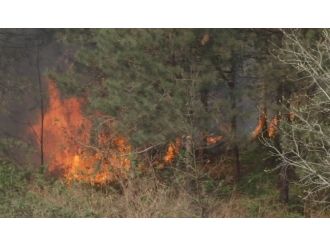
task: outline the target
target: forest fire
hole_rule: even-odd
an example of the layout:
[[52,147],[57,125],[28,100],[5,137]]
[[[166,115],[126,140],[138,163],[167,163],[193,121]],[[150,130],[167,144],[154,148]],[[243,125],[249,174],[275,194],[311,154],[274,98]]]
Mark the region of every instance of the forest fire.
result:
[[[262,134],[265,134],[265,136],[271,139],[274,139],[278,133],[278,130],[280,122],[280,116],[278,115],[276,115],[272,118],[271,119],[269,123],[267,123],[267,117],[264,111],[260,116],[256,127],[251,134],[251,136],[252,140],[256,140],[259,136],[262,136]],[[291,121],[292,121],[293,117],[292,113],[289,113],[288,116],[288,120]]]
[[265,111],[260,114],[258,122],[256,127],[253,131],[251,135],[252,140],[254,140],[258,138],[262,133],[265,130],[263,129],[267,129],[267,116]]
[[273,117],[270,122],[268,130],[268,134],[269,138],[274,139],[276,136],[278,132],[278,129],[280,121],[280,117],[277,115]]
[[[82,100],[78,98],[74,97],[66,99],[62,99],[59,91],[54,80],[48,80],[48,86],[49,102],[47,111],[45,112],[43,120],[44,124],[43,133],[43,146],[45,162],[48,166],[48,171],[52,174],[60,174],[68,181],[79,181],[94,184],[103,184],[116,178],[118,175],[123,176],[130,167],[130,161],[127,156],[131,148],[124,138],[112,135],[109,130],[110,126],[105,126],[97,135],[97,139],[94,145],[90,144],[92,127],[92,122],[82,114]],[[36,123],[31,127],[38,141],[39,147],[41,144],[40,138],[42,129],[41,126],[41,116],[39,116]]]
[[181,146],[181,142],[180,138],[176,138],[175,142],[172,142],[168,145],[166,153],[163,159],[164,163],[167,164],[172,162],[179,153],[180,151]]
[[[163,160],[164,164],[168,164],[172,163],[179,154],[181,149],[183,148],[183,144],[181,138],[176,138],[175,141],[169,143],[167,146],[166,152],[164,158],[163,156]],[[212,145],[217,144],[224,140],[224,137],[219,135],[209,135],[205,137],[207,147]]]
[[223,136],[211,135],[206,137],[206,141],[207,145],[213,145],[218,143],[224,139],[224,137]]

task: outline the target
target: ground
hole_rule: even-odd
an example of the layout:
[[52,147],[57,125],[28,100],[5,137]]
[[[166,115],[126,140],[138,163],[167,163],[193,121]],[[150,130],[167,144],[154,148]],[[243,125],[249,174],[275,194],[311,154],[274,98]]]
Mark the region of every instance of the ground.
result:
[[265,173],[265,168],[256,162],[250,161],[257,156],[242,155],[242,160],[244,173],[239,183],[228,182],[224,179],[201,179],[198,187],[185,177],[183,173],[176,173],[171,167],[156,174],[152,173],[144,174],[134,174],[127,180],[120,181],[106,186],[94,186],[78,183],[69,184],[63,180],[45,176],[43,172],[28,172],[6,163],[1,163],[0,192],[0,217],[329,217],[330,213],[312,207],[306,208],[306,204],[299,196],[299,189],[291,185],[289,205],[280,203],[276,183],[277,177],[276,172]]

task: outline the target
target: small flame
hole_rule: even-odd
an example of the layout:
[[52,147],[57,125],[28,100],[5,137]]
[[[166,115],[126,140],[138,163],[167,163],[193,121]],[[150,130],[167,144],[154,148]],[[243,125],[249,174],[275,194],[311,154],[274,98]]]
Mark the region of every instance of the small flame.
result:
[[280,121],[280,117],[277,115],[275,116],[274,116],[270,122],[268,130],[268,134],[269,138],[273,139],[274,138],[275,138],[278,132],[278,129]]
[[252,140],[254,140],[259,136],[260,136],[264,128],[266,128],[267,124],[267,117],[265,112],[262,112],[259,117],[258,123],[256,127],[252,133],[251,136]]
[[206,137],[206,141],[207,145],[212,145],[218,143],[224,139],[224,137],[222,136],[210,135],[212,136],[208,136]]
[[[172,142],[168,144],[166,153],[163,159],[163,160],[165,164],[169,164],[174,161],[175,157],[179,154],[182,144],[182,142],[180,138],[176,138],[175,142]],[[224,139],[224,137],[223,136],[211,135],[209,136],[207,136],[206,139],[207,145],[212,145],[218,143]]]
[[166,154],[165,155],[163,159],[166,164],[171,163],[179,153],[181,146],[181,142],[180,138],[176,138],[175,142],[172,142],[168,145]]

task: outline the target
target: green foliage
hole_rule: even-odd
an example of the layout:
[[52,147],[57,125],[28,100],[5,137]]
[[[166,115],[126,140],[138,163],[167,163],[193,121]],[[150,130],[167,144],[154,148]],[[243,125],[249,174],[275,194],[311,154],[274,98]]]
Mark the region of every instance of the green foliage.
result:
[[[202,85],[214,79],[216,75],[209,60],[200,52],[199,35],[200,31],[188,30],[164,30],[135,29],[123,30],[100,29],[82,33],[78,32],[70,33],[66,36],[70,44],[75,42],[79,47],[76,59],[75,73],[69,72],[71,76],[77,77],[85,73],[94,73],[95,77],[90,96],[91,107],[116,118],[121,124],[117,126],[120,131],[131,138],[131,142],[140,144],[153,143],[160,143],[171,140],[188,132],[187,127],[189,121],[195,121],[194,126],[202,127],[206,117],[205,110],[199,98]],[[194,120],[189,117],[193,112]],[[63,84],[71,84],[63,80]]]
[[[247,91],[256,93],[255,88],[249,89],[249,85],[244,78],[264,76],[265,69],[259,70],[260,64],[265,64],[264,59],[259,63],[257,53],[264,53],[260,57],[266,56],[268,65],[272,64],[269,54],[269,35],[260,30],[216,29],[89,29],[85,30],[65,30],[60,37],[64,40],[68,47],[76,51],[76,55],[65,76],[61,74],[57,76],[62,87],[68,92],[82,93],[89,96],[91,107],[113,117],[120,123],[116,128],[130,138],[131,143],[139,145],[165,143],[184,135],[191,135],[195,142],[200,144],[203,134],[218,131],[219,124],[229,124],[233,115],[241,115],[244,119],[248,113],[240,110],[238,106],[234,107],[232,100],[239,102]],[[232,90],[228,89],[233,80],[240,86]],[[278,39],[278,34],[273,34],[272,40]],[[224,134],[231,135],[224,130]],[[247,64],[257,64],[252,66]]]
[[24,179],[24,173],[13,166],[13,164],[9,162],[0,160],[0,193],[6,193],[10,190],[17,191],[21,189],[26,185]]

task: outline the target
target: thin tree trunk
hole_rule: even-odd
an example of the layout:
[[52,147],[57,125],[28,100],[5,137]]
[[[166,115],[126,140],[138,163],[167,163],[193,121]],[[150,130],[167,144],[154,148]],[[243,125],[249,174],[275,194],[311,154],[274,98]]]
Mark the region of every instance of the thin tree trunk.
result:
[[204,107],[204,109],[207,113],[209,110],[208,103],[209,93],[209,89],[206,88],[206,89],[201,90],[200,94],[200,98],[202,103]]
[[234,57],[232,69],[232,79],[228,84],[228,85],[230,89],[230,93],[231,107],[232,115],[231,119],[232,149],[235,162],[235,181],[239,181],[241,175],[240,154],[239,148],[237,142],[237,105],[236,101],[237,101],[235,93],[236,93],[237,87],[236,89],[238,79],[239,77],[239,68],[238,59],[237,55],[234,55]]
[[282,166],[280,172],[280,201],[284,203],[288,203],[289,201],[289,184],[287,176],[287,168],[286,166]]
[[[288,171],[288,167],[284,164],[283,164],[280,169],[279,174],[279,200],[283,203],[288,203],[289,201],[289,190]],[[281,147],[279,139],[279,134],[277,134],[277,135],[275,138],[275,145],[279,151],[280,149],[281,151]]]
[[262,113],[261,113],[265,119],[265,123],[263,127],[262,125],[262,135],[266,135],[268,134],[267,131],[268,127],[267,120],[267,84],[265,80],[263,80],[262,85]]
[[235,166],[235,179],[237,183],[240,180],[241,174],[240,156],[239,148],[237,144],[234,144],[234,148],[233,152],[234,150]]
[[44,165],[44,107],[43,90],[41,77],[40,66],[40,48],[38,44],[37,46],[37,55],[36,59],[37,73],[39,90],[40,108],[41,124],[40,127],[40,164],[42,168]]
[[[284,163],[281,167],[279,174],[279,180],[280,186],[279,190],[280,194],[279,197],[280,201],[284,203],[288,203],[289,201],[289,187],[288,172],[288,168]],[[284,96],[285,90],[283,83],[282,82],[278,90],[278,104],[281,105],[283,96]],[[274,141],[276,148],[282,152],[280,140],[280,134],[278,130],[279,125],[278,127],[277,125],[276,135]],[[280,118],[280,111],[278,114],[278,118]]]

